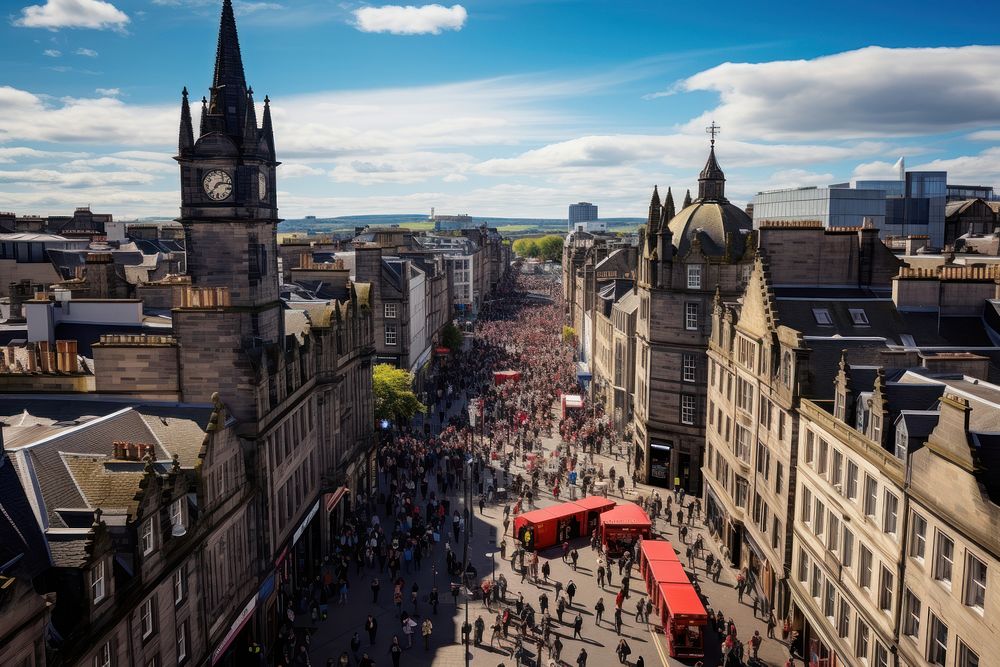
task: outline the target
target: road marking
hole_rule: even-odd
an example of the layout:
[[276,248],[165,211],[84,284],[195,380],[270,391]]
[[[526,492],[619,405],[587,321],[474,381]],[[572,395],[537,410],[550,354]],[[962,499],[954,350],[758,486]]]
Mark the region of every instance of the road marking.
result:
[[664,648],[662,647],[658,638],[658,634],[655,629],[651,628],[649,631],[654,645],[661,660],[662,664],[666,667],[670,667],[668,655],[664,652]]

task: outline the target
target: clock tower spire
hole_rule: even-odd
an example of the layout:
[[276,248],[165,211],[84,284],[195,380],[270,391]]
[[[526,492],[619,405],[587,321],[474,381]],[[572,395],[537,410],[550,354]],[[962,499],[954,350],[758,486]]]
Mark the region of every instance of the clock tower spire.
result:
[[[174,330],[187,354],[197,355],[189,365],[181,361],[184,400],[207,400],[218,387],[226,366],[234,368],[234,384],[245,387],[254,384],[253,373],[267,349],[282,342],[284,329],[277,266],[276,230],[278,222],[275,189],[276,166],[269,102],[265,101],[263,127],[258,126],[252,90],[247,87],[231,0],[223,0],[213,76],[208,98],[203,101],[199,136],[195,140],[186,90],[182,102],[179,149],[175,160],[179,163],[181,182],[180,222],[185,232],[187,267],[192,286],[183,306],[174,311]],[[212,358],[219,375],[214,378],[189,376],[184,367],[196,368],[202,358]],[[217,350],[200,349],[201,331],[212,331],[215,340],[203,343]],[[254,401],[251,394],[246,407],[249,411]]]

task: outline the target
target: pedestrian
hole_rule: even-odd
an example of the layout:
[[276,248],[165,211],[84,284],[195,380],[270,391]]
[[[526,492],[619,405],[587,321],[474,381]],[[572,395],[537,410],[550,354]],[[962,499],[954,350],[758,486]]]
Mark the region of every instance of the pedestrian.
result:
[[597,576],[599,585],[602,589],[604,588],[605,570],[603,563],[598,565],[597,572]]
[[380,583],[378,577],[374,577],[371,582],[370,586],[372,593],[372,603],[377,605],[378,599],[378,595],[380,588]]
[[582,639],[581,630],[582,630],[583,620],[581,614],[577,613],[574,619],[573,628],[574,626],[573,638],[578,638]]
[[[338,659],[337,664],[341,667],[350,667],[350,656],[345,650]],[[327,661],[328,666],[334,664],[332,658]]]
[[432,589],[429,595],[429,602],[432,607],[432,614],[437,615],[439,600],[439,594],[436,586],[432,588]]
[[690,569],[695,570],[694,561],[694,551],[691,545],[687,545],[685,553],[688,563]]
[[581,650],[577,658],[576,662],[578,667],[586,667],[588,655],[585,648],[581,648]]
[[595,611],[595,625],[600,625],[605,608],[603,597],[601,597],[597,602],[594,607]]
[[752,595],[753,611],[753,615],[755,619],[757,618],[760,605],[759,604],[760,601],[758,595]]
[[418,625],[413,619],[406,615],[402,622],[403,631],[407,638],[407,648],[412,648],[414,628]]
[[545,614],[548,609],[548,605],[549,603],[547,594],[543,591],[539,596],[538,600],[539,602],[539,609],[542,614]]
[[644,619],[643,620],[643,616],[645,609],[645,600],[641,598],[637,600],[635,617],[637,623],[642,623]]
[[394,636],[389,651],[392,659],[393,667],[399,667],[402,648],[399,642],[398,636]]
[[627,664],[627,659],[631,652],[631,648],[624,638],[620,640],[620,641],[616,649],[620,664]]
[[541,571],[544,578],[545,582],[548,582],[548,580],[551,570],[550,566],[547,560],[541,565]]
[[557,662],[561,661],[561,652],[564,646],[559,636],[556,634],[552,647],[552,652],[554,655],[554,657]]
[[556,610],[558,619],[561,624],[563,620],[563,614],[565,611],[566,606],[565,601],[565,597],[560,595],[558,598]]
[[571,552],[571,556],[572,566],[575,572],[577,569],[579,555],[578,551],[574,548]]
[[371,647],[375,645],[376,635],[378,626],[377,622],[371,614],[369,614],[366,621],[365,625],[365,629],[369,637]]
[[762,642],[762,638],[759,632],[755,630],[754,635],[751,637],[750,642],[752,656],[754,660],[758,660],[758,653]]
[[358,632],[354,632],[352,638],[350,642],[350,648],[353,655],[356,666],[360,661],[360,655],[361,641]]
[[569,606],[572,607],[574,597],[576,593],[577,589],[575,582],[572,580],[570,580],[567,585],[566,590],[567,595],[569,599]]
[[362,657],[360,662],[358,663],[358,667],[374,667],[374,662],[367,653],[364,653]]
[[433,629],[433,625],[430,619],[428,618],[423,621],[421,628],[421,632],[423,639],[424,643],[425,651],[429,651],[429,645],[430,639]]
[[485,622],[481,615],[479,615],[474,623],[474,642],[477,647],[483,642],[483,636],[485,628]]
[[567,541],[562,542],[562,560],[565,564],[567,562],[569,553],[569,545]]
[[485,507],[485,503],[484,496],[480,494],[479,499],[479,503],[480,514],[483,515],[484,513]]
[[619,635],[621,635],[622,622],[622,610],[619,606],[615,610],[615,615],[614,620],[616,632]]
[[777,624],[774,609],[771,609],[768,616],[767,625],[767,637],[771,639],[775,639],[775,628]]

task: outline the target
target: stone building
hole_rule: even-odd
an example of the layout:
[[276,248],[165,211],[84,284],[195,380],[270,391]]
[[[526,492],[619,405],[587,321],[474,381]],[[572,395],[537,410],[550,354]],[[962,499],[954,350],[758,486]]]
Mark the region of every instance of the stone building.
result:
[[[281,297],[277,247],[276,152],[267,97],[259,126],[251,89],[246,86],[231,0],[223,0],[211,99],[203,99],[199,129],[195,135],[186,89],[182,95],[178,155],[187,277],[154,285],[146,292],[169,311],[156,314],[164,326],[158,334],[108,332],[93,343],[87,373],[72,373],[61,380],[89,379],[68,402],[8,393],[0,402],[3,416],[19,415],[18,426],[4,427],[10,454],[52,555],[52,566],[34,578],[37,590],[57,592],[50,618],[58,633],[48,647],[53,660],[89,664],[239,664],[252,638],[272,647],[294,583],[317,575],[314,569],[350,508],[369,496],[373,479],[374,451],[371,367],[375,352],[370,284],[345,279],[329,298],[285,303]],[[55,325],[49,322],[29,351],[41,363],[70,369],[70,341],[52,341]],[[33,311],[50,315],[57,306],[44,294],[27,302],[29,329]],[[138,312],[144,315],[141,301],[107,300],[89,306]]]
[[632,424],[635,465],[641,479],[654,485],[683,488],[695,494],[701,486],[702,451],[705,439],[706,390],[707,368],[705,353],[711,327],[711,307],[715,293],[730,299],[741,292],[754,254],[749,216],[725,198],[725,176],[716,159],[713,141],[707,163],[699,176],[699,197],[675,215],[672,193],[668,192],[663,205],[654,187],[644,236],[641,241],[637,288],[639,306],[636,327],[635,409]]

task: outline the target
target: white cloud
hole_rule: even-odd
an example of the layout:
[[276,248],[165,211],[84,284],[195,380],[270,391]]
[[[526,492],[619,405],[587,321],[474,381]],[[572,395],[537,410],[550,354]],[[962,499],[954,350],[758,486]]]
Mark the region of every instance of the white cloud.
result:
[[727,135],[772,140],[835,139],[915,135],[1000,125],[1000,46],[968,46],[939,48],[892,48],[869,47],[814,59],[757,63],[726,63],[701,72],[684,80],[680,85],[687,91],[716,91],[721,97],[719,106],[698,116],[685,126],[688,131],[699,132],[713,119],[722,125]]
[[1000,130],[985,130],[981,131],[970,133],[967,138],[976,141],[1000,141]]
[[475,162],[473,156],[457,153],[429,152],[410,152],[378,155],[339,160],[329,174],[334,181],[362,185],[374,185],[390,183],[401,184],[421,183],[433,178],[441,178],[468,168]]
[[112,4],[103,0],[46,0],[45,5],[31,5],[21,9],[21,16],[13,21],[14,26],[55,30],[62,28],[123,29],[130,20],[128,16]]
[[238,16],[244,16],[264,11],[273,11],[285,9],[284,5],[272,2],[256,1],[252,1],[240,2],[238,1],[234,3],[234,10]]
[[72,152],[50,151],[39,150],[34,148],[19,146],[21,147],[0,147],[0,164],[9,164],[17,161],[34,160],[53,158],[73,159],[78,158],[85,157],[87,153]]
[[852,182],[858,180],[897,180],[899,177],[899,169],[895,166],[895,162],[877,160],[859,164],[854,170],[851,178]]
[[76,54],[81,56],[94,58],[98,56],[98,52],[95,50],[87,48],[78,48],[75,52]]
[[96,88],[95,91],[97,94],[103,97],[115,97],[120,96],[121,92],[119,88]]
[[45,169],[30,169],[28,170],[0,170],[0,183],[53,186],[72,188],[90,187],[115,184],[119,185],[130,184],[148,184],[154,180],[154,176],[145,173],[92,171],[88,172],[68,172]]
[[451,183],[464,182],[468,180],[468,177],[462,174],[458,173],[452,173],[443,177],[442,179],[444,182]]
[[978,185],[992,185],[1000,188],[1000,146],[994,146],[983,151],[977,155],[938,159],[914,166],[913,170],[948,171],[948,182]]
[[421,6],[413,6],[387,5],[379,7],[363,7],[354,11],[355,25],[361,32],[388,33],[400,35],[439,34],[444,30],[461,30],[467,18],[467,10],[461,5],[457,4],[447,7],[437,4],[430,4]]
[[47,49],[43,51],[43,55],[48,57],[57,58],[62,55],[61,51],[54,49]]
[[326,174],[326,170],[310,166],[306,164],[298,163],[282,163],[278,168],[278,177],[281,179],[290,179],[314,176],[322,176]]

